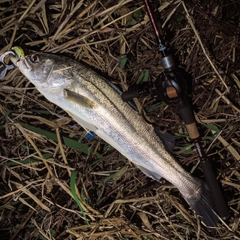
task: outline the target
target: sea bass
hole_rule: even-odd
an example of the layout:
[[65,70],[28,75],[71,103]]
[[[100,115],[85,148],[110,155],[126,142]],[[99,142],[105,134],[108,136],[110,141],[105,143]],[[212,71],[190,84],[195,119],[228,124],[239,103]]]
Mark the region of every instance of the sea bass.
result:
[[152,125],[148,124],[128,103],[123,102],[120,95],[107,83],[103,77],[91,69],[76,61],[69,58],[47,53],[37,52],[24,56],[21,48],[15,47],[16,56],[10,55],[12,61],[19,69],[36,87],[49,101],[55,104],[64,110],[87,131],[93,132],[112,146],[144,172],[148,176],[158,181],[163,177],[177,187],[186,201],[207,226],[215,226],[218,220],[211,201],[210,193],[205,183],[186,172],[174,159],[165,148],[163,143],[156,134]]

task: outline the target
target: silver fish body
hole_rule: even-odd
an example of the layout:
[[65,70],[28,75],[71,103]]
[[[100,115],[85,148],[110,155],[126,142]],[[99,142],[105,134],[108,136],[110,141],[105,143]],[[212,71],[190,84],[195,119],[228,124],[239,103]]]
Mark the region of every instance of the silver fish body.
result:
[[20,70],[36,87],[48,100],[62,108],[86,130],[94,132],[101,138],[111,145],[143,171],[147,175],[158,181],[162,177],[177,187],[186,201],[199,216],[204,223],[209,226],[214,226],[218,220],[214,212],[211,201],[210,194],[205,184],[201,181],[193,177],[182,168],[167,151],[151,125],[145,122],[139,114],[130,107],[127,103],[123,102],[119,94],[98,74],[94,71],[78,62],[65,57],[46,53],[34,53],[24,57],[11,56],[11,59]]

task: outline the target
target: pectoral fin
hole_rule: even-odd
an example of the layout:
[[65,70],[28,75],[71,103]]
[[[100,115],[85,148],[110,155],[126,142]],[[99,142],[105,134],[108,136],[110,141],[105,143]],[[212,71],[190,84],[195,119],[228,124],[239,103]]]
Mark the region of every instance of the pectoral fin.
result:
[[79,124],[88,132],[95,132],[97,131],[97,127],[92,124],[87,122],[87,121],[84,120],[72,113],[68,111],[65,111]]
[[64,89],[63,96],[68,100],[75,103],[76,104],[77,104],[82,107],[86,108],[93,109],[98,107],[98,105],[88,98],[75,92],[68,89]]

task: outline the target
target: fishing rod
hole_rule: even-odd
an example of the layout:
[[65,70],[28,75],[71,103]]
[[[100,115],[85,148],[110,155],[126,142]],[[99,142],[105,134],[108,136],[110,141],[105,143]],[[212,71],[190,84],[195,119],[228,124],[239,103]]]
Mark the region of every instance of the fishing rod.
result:
[[165,71],[158,77],[154,83],[145,83],[140,85],[136,88],[134,90],[130,90],[123,93],[122,96],[123,101],[129,101],[136,97],[149,94],[159,99],[167,104],[176,104],[179,108],[179,113],[182,118],[184,122],[189,135],[197,151],[206,181],[211,193],[215,209],[217,213],[223,220],[227,220],[230,216],[229,210],[224,198],[221,190],[216,178],[209,160],[205,151],[203,147],[201,139],[196,123],[193,111],[189,102],[185,89],[184,84],[185,80],[178,70],[175,64],[171,55],[166,53],[166,48],[161,40],[159,31],[148,0],[143,0],[145,4],[149,17],[153,27],[157,38],[159,43],[159,50],[162,55],[162,64]]

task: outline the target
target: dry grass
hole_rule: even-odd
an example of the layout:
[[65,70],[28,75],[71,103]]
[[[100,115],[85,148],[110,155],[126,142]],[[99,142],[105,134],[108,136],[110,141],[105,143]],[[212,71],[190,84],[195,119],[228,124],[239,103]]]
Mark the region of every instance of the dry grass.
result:
[[[197,119],[209,157],[212,159],[218,178],[222,185],[231,213],[231,219],[225,223],[221,223],[214,229],[209,231],[202,226],[182,198],[175,187],[163,180],[159,183],[149,179],[119,154],[98,138],[87,140],[85,132],[61,110],[45,100],[31,84],[16,70],[11,71],[0,83],[0,140],[1,184],[0,193],[1,239],[201,239],[240,239],[239,217],[240,185],[239,125],[240,101],[240,66],[239,15],[240,1],[216,1],[206,2],[190,0],[184,2],[163,0],[159,12],[159,22],[164,24],[164,37],[179,63],[192,77],[192,85],[189,89]],[[30,48],[69,56],[83,62],[102,73],[124,90],[135,84],[144,69],[150,70],[151,78],[156,78],[162,71],[156,40],[142,2],[129,0],[112,1],[22,0],[2,0],[0,4],[1,41],[0,45],[1,53],[9,49],[14,45],[24,45]],[[198,159],[196,153],[190,149],[191,145],[175,106],[153,105],[156,101],[146,97],[139,100],[151,119],[177,136],[174,154],[184,167],[200,178],[203,174],[198,167]],[[128,61],[123,70],[120,66],[125,56]]]

